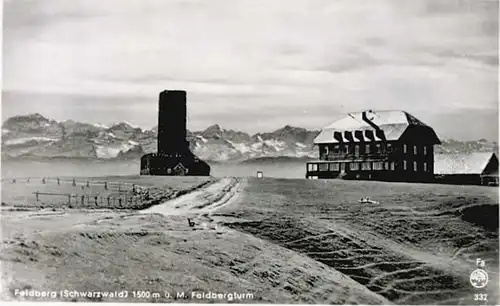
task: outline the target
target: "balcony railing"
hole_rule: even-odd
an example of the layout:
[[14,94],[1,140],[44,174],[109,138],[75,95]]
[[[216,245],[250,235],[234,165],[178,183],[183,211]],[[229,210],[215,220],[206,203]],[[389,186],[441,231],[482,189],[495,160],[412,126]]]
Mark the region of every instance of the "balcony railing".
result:
[[337,153],[321,154],[320,159],[321,160],[345,160],[366,159],[381,159],[389,157],[392,154],[390,153],[384,152],[386,153],[366,153],[362,154],[348,153]]

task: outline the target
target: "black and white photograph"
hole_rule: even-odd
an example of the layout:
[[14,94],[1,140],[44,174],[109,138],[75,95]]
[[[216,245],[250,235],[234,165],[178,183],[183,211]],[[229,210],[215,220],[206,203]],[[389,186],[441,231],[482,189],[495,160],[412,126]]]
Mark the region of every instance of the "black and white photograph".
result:
[[390,305],[500,305],[499,232],[499,2],[495,0],[4,0],[2,9],[1,180],[1,204],[0,301],[11,303],[97,303]]

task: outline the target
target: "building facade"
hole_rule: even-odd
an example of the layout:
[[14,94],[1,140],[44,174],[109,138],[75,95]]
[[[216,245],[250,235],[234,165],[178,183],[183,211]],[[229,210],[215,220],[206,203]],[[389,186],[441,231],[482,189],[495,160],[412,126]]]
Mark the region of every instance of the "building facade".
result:
[[468,153],[459,153],[437,154],[435,157],[435,178],[437,183],[466,185],[476,185],[499,186],[498,171],[499,162],[495,153],[491,152],[470,152]]
[[403,111],[369,111],[360,113],[351,113],[325,127],[314,140],[319,150],[319,160],[306,162],[306,178],[315,179],[335,178],[408,182],[432,182],[434,177],[434,146],[441,143],[433,129],[411,115]]

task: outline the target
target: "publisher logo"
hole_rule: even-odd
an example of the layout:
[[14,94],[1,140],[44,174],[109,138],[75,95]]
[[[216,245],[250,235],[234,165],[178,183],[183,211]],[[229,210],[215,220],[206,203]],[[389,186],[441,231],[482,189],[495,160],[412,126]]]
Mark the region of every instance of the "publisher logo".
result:
[[470,276],[470,281],[473,287],[478,288],[478,289],[483,288],[487,285],[488,281],[488,276],[487,272],[481,269],[477,269],[473,271]]

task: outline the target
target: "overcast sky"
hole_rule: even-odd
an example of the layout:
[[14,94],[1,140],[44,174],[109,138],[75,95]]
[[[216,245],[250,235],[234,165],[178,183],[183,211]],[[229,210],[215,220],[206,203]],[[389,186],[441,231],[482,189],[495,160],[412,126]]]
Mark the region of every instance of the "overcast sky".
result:
[[270,131],[286,124],[316,129],[328,124],[341,113],[366,109],[403,109],[434,127],[440,136],[465,139],[498,138],[498,6],[496,0],[282,0],[177,0],[4,0],[2,120],[13,115],[37,112],[57,120],[70,119],[91,122],[109,123],[124,120],[145,128],[156,125],[158,93],[164,89],[182,89],[188,92],[188,127],[197,131],[217,122],[224,127],[250,132]]

